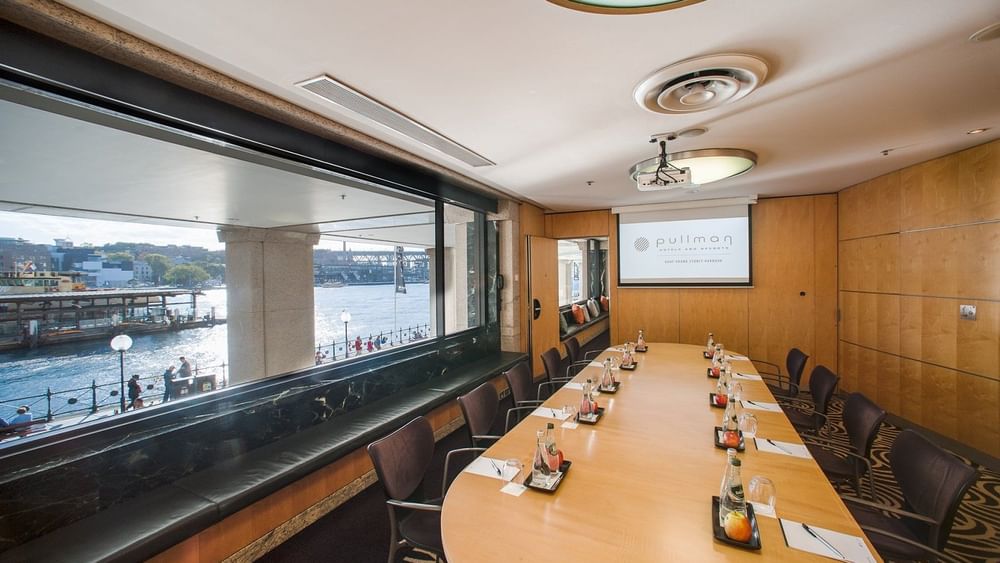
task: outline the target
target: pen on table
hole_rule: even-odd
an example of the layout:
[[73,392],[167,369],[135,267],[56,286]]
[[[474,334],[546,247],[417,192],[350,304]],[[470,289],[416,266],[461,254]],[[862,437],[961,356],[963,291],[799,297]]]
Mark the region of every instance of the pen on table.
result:
[[802,522],[802,526],[805,530],[809,534],[821,542],[828,548],[833,551],[836,555],[842,559],[847,559],[838,549],[831,544],[824,538],[815,532],[806,524]]
[[502,478],[503,474],[499,467],[498,467],[494,461],[495,460],[489,459],[490,462],[493,467]]
[[559,413],[554,409],[550,409],[552,412],[554,417],[558,418],[559,417]]
[[776,448],[790,455],[794,455],[792,452],[780,446],[772,440],[770,439],[766,439],[765,441],[770,444]]

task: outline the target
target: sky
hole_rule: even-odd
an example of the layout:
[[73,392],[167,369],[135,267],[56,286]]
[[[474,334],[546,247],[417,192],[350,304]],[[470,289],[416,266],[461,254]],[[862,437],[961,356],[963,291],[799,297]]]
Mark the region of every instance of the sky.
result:
[[[188,245],[214,250],[224,250],[225,245],[218,241],[215,228],[211,226],[193,227],[189,228],[128,222],[123,222],[10,212],[0,212],[0,237],[22,238],[32,243],[52,245],[55,238],[68,238],[77,246],[87,243],[97,246],[118,242],[137,242],[161,245]],[[384,250],[385,246],[348,242],[348,249],[361,250]],[[340,241],[322,239],[316,247],[337,250],[342,248]]]

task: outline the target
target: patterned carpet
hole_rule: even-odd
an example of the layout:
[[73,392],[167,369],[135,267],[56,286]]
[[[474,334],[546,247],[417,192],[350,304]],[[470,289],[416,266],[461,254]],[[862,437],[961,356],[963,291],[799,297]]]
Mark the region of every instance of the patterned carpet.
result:
[[[963,561],[974,562],[994,561],[1000,563],[1000,473],[978,465],[958,455],[981,473],[979,479],[966,494],[958,511],[945,553]],[[889,503],[898,507],[902,507],[902,495],[895,482],[888,460],[889,451],[901,429],[888,423],[884,423],[873,445],[872,453],[876,492],[881,502]],[[830,406],[830,423],[834,428],[834,432],[824,434],[827,438],[844,437],[839,442],[847,446],[841,416],[843,401],[834,400]],[[855,494],[848,484],[844,492]],[[863,480],[862,487],[867,490],[867,480]]]

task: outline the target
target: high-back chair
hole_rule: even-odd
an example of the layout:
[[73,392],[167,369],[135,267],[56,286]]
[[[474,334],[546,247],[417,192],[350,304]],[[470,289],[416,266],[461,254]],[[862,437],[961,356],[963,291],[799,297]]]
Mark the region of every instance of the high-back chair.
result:
[[527,413],[541,405],[542,401],[538,399],[538,392],[534,385],[530,367],[526,361],[518,364],[504,374],[515,406],[507,411],[505,423],[505,433],[520,420],[520,416]]
[[802,372],[809,357],[797,348],[792,348],[786,356],[786,373],[782,375],[780,367],[772,363],[756,359],[750,359],[755,364],[762,364],[774,367],[775,372],[769,372],[758,368],[758,372],[775,396],[780,399],[784,397],[794,397],[798,395]]
[[809,385],[812,402],[808,402],[794,398],[785,399],[783,408],[786,415],[797,431],[814,433],[826,425],[829,405],[838,384],[840,377],[824,366],[818,365],[812,371],[810,376]]
[[487,381],[468,393],[457,398],[461,410],[466,423],[466,428],[470,438],[470,444],[474,447],[480,446],[483,442],[489,443],[499,439],[499,436],[489,434],[499,409],[500,396],[492,383]]
[[577,338],[574,336],[567,339],[565,342],[567,353],[570,363],[573,364],[583,359],[580,354],[581,347]]
[[585,353],[580,352],[582,349],[577,338],[574,336],[567,339],[565,343],[567,354],[570,364],[567,369],[566,377],[571,378],[584,367],[588,365],[593,357],[595,357],[601,353],[601,350],[595,350]]
[[870,458],[872,446],[887,412],[861,393],[852,393],[846,400],[842,416],[850,451],[844,451],[843,445],[815,436],[805,436],[803,439],[817,463],[831,481],[837,484],[843,481],[851,481],[858,495],[862,494],[860,482],[863,476],[868,475],[870,498],[875,501],[876,496]]
[[899,509],[892,506],[845,496],[848,508],[883,559],[902,560],[923,560],[937,558],[955,560],[940,552],[947,542],[956,513],[966,492],[979,476],[975,469],[914,431],[908,429],[901,432],[890,450],[889,459],[892,471],[903,494],[903,508]]
[[435,444],[433,430],[426,418],[418,417],[388,436],[370,444],[367,449],[372,461],[379,481],[385,494],[391,529],[389,563],[393,563],[398,549],[408,546],[420,548],[431,552],[443,558],[440,522],[440,502],[415,502],[411,500],[420,487],[433,457]]

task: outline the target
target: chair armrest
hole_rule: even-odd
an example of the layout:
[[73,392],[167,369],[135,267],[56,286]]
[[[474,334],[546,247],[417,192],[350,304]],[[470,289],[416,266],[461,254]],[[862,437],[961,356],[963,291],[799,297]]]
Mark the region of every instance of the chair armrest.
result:
[[393,499],[389,499],[385,502],[389,505],[402,508],[435,512],[441,512],[442,506],[433,504],[421,503],[406,501],[401,501]]
[[[785,398],[777,399],[784,405],[802,411],[810,413],[810,414],[815,412],[815,408],[813,404],[804,400],[795,397]],[[821,414],[820,412],[815,414]]]
[[511,428],[511,412],[529,411],[533,411],[539,406],[519,406],[507,410],[505,422],[504,432],[507,433]]
[[[448,479],[449,475],[449,468],[453,454],[459,453],[476,452],[485,452],[487,448],[474,447],[469,448],[461,448],[449,451],[446,455],[444,467],[444,475],[443,473],[441,492],[443,497],[447,490]],[[441,507],[436,505],[427,505],[430,506],[437,506],[437,511],[441,511]],[[391,504],[394,502],[401,502],[399,501],[387,501]]]
[[541,397],[543,387],[551,387],[552,389],[551,393],[555,393],[556,390],[562,385],[571,381],[571,379],[555,379],[555,380],[543,382],[538,385],[537,395],[535,396]]
[[777,369],[776,375],[780,375],[781,369],[779,365],[773,363],[758,359],[750,358],[749,361],[755,365],[758,364],[762,364],[772,366]]
[[473,435],[472,438],[474,447],[477,442],[481,440],[494,441],[499,440],[502,436],[490,435]]
[[923,544],[887,531],[881,529],[868,526],[861,526],[861,529],[867,533],[879,535],[916,547],[934,556],[935,558],[952,563],[960,563],[960,560],[954,558]]
[[515,405],[515,407],[529,406],[533,405],[538,406],[536,405],[540,405],[545,401],[539,400],[527,400],[525,401],[518,401]]
[[847,495],[841,495],[841,499],[848,502],[877,509],[889,513],[920,521],[926,523],[934,525],[940,525],[938,521],[920,514],[910,512],[880,503],[868,501],[855,497]]
[[593,357],[599,356],[602,352],[603,354],[604,350],[591,350],[593,351],[585,352],[584,355],[584,359],[588,361]]
[[572,379],[573,375],[572,374],[574,368],[580,368],[588,366],[591,362],[586,360],[574,362],[567,366],[566,375],[566,379]]

